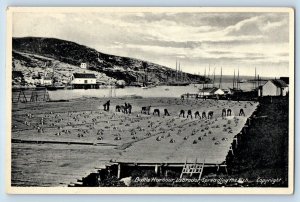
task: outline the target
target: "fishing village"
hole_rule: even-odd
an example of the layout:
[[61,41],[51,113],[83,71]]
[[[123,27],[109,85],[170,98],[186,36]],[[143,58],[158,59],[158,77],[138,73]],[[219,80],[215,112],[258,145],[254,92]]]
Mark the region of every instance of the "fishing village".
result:
[[[288,90],[288,78],[260,78],[254,67],[254,77],[240,77],[239,69],[235,70],[232,76],[223,76],[222,67],[216,76],[216,68],[205,67],[201,69],[203,74],[190,76],[182,71],[179,60],[176,64],[174,70],[166,73],[168,78],[160,82],[153,80],[148,66],[142,63],[141,77],[137,76],[131,85],[124,81],[109,79],[99,82],[99,74],[104,78],[104,74],[87,68],[87,63],[82,63],[77,67],[71,66],[64,81],[58,81],[56,69],[61,67],[54,65],[41,75],[33,75],[30,82],[25,81],[21,65],[15,65],[13,75],[12,106],[12,186],[67,186],[71,187],[92,186],[233,186],[257,186],[257,182],[244,172],[246,182],[240,179],[232,182],[221,183],[177,184],[173,181],[166,183],[153,182],[149,183],[137,183],[135,179],[153,177],[168,179],[201,179],[241,175],[241,171],[253,172],[251,165],[245,166],[245,152],[250,152],[252,147],[260,151],[260,143],[251,144],[251,138],[258,138],[259,130],[266,130],[262,125],[272,124],[277,115],[273,115],[275,108],[287,104]],[[67,97],[74,92],[86,92],[93,90],[91,96]],[[255,161],[255,157],[248,153],[249,162]],[[288,181],[284,179],[277,186],[285,185]],[[245,84],[250,87],[246,90],[240,87]],[[243,166],[239,165],[239,158],[243,158]],[[275,145],[283,142],[280,136]],[[281,129],[286,130],[285,120]],[[284,167],[280,177],[287,171]],[[34,57],[45,62],[45,58]],[[28,53],[24,53],[22,57],[28,57]]]
[[7,117],[9,125],[10,185],[11,191],[15,188],[64,187],[76,194],[81,193],[82,187],[100,187],[98,193],[107,193],[103,187],[145,187],[182,187],[197,188],[197,193],[208,187],[239,188],[245,187],[286,188],[292,193],[293,183],[292,124],[294,90],[292,40],[291,28],[293,11],[259,12],[228,10],[205,11],[189,8],[159,8],[155,9],[145,8],[101,8],[90,11],[85,9],[41,12],[36,8],[35,12],[14,12],[11,16],[12,25],[7,27],[12,31],[7,71],[12,74],[8,80],[11,117]]

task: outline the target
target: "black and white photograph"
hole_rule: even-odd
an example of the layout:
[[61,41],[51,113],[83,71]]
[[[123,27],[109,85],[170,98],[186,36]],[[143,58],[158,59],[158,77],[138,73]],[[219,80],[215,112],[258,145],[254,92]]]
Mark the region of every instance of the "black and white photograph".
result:
[[6,99],[9,105],[7,112],[7,192],[16,194],[39,193],[90,193],[99,194],[122,193],[205,194],[241,194],[293,194],[294,174],[294,12],[292,8],[246,8],[148,7],[48,8],[10,7],[7,12],[7,92]]

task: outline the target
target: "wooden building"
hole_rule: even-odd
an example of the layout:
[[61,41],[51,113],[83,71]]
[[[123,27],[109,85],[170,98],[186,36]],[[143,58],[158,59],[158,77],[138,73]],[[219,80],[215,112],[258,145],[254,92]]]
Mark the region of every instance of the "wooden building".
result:
[[260,96],[286,96],[289,90],[288,86],[283,80],[279,79],[272,79],[274,80],[270,80],[262,86],[259,87],[258,94]]
[[215,87],[211,87],[213,88],[205,88],[200,90],[199,95],[200,97],[205,96],[221,95],[224,95],[225,94],[223,90],[219,88]]
[[51,77],[47,77],[47,76],[41,79],[41,84],[45,86],[49,86],[53,84],[53,79]]
[[95,74],[89,73],[75,73],[72,75],[72,79],[71,83],[73,88],[76,89],[92,89],[99,88],[99,84],[97,84],[96,78]]

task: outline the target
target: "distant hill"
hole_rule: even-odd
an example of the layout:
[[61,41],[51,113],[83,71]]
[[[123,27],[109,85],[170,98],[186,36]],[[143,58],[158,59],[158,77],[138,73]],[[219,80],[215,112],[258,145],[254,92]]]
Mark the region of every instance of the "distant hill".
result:
[[[64,71],[64,66],[69,67],[79,67],[81,63],[87,63],[88,70],[98,72],[116,80],[123,80],[128,84],[139,81],[140,82],[147,76],[147,80],[156,83],[169,82],[175,74],[174,70],[165,66],[160,65],[149,62],[127,57],[122,57],[103,53],[91,48],[69,41],[53,38],[29,37],[22,38],[13,38],[13,66],[17,63],[23,70],[27,68],[52,68],[54,63],[59,66],[61,71]],[[191,82],[196,82],[203,81],[204,77],[187,73],[185,75],[187,80]],[[73,68],[74,71],[77,70]]]

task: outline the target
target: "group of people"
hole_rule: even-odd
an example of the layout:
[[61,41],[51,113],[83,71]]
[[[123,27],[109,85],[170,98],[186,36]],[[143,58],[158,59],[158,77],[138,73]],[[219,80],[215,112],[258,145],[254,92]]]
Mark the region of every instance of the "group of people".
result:
[[[115,111],[118,112],[122,112],[126,114],[131,114],[132,110],[132,106],[130,103],[126,103],[126,101],[124,105],[116,105],[116,107]],[[209,119],[213,118],[213,113],[215,112],[211,111],[207,112],[207,114],[206,116],[206,112],[202,112],[201,117],[199,111],[197,111],[194,113],[194,117],[196,118],[200,118],[204,119],[208,118]],[[230,109],[224,109],[226,108],[222,109],[222,117],[231,116],[232,112],[232,110]],[[143,106],[141,110],[141,113],[150,115],[150,112],[151,106]],[[109,100],[103,105],[104,107],[104,111],[109,111],[110,105],[110,100]],[[189,110],[188,109],[186,118],[193,118],[192,111],[193,110]],[[154,109],[153,114],[154,115],[160,116],[160,110],[158,109]],[[185,118],[185,110],[180,110],[179,117],[181,117]],[[243,108],[241,108],[239,114],[239,116],[245,116],[245,112],[244,112]],[[170,114],[167,109],[164,109],[164,116],[170,116]]]
[[125,114],[131,114],[132,110],[132,105],[130,103],[126,103],[126,101],[124,105],[116,105],[116,107],[115,111],[118,112],[123,112]]
[[[198,111],[197,110],[194,114],[194,117],[197,118],[204,119],[208,118],[209,119],[213,118],[213,111],[210,111],[206,113],[205,110],[203,113],[202,111],[202,116],[200,116],[200,112]],[[187,113],[186,119],[187,118],[193,118],[192,114],[192,110],[188,110]],[[179,117],[183,116],[181,117],[185,118],[185,110],[180,110]],[[207,113],[207,117],[206,115]]]
[[[213,117],[214,112],[212,111],[208,111],[207,114],[204,110],[200,116],[200,112],[198,111],[197,110],[194,114],[194,117],[197,118],[208,119],[212,119]],[[231,116],[232,114],[232,110],[230,109],[223,109],[222,112],[222,117]],[[193,118],[192,111],[193,110],[189,110],[188,109],[186,118]],[[185,110],[180,110],[179,117],[181,117],[185,118]],[[241,108],[239,114],[239,116],[245,116],[245,113],[243,108]]]
[[[126,101],[124,105],[116,105],[115,111],[118,112],[122,112],[126,114],[131,114],[132,110],[132,105],[130,103],[126,103]],[[103,104],[104,110],[105,111],[109,111],[110,109],[110,100],[109,100]]]
[[[142,115],[143,114],[147,114],[150,115],[150,112],[151,106],[143,106],[141,110]],[[161,116],[160,115],[160,109],[157,108],[153,110],[153,115]],[[168,109],[165,108],[164,111],[164,116],[170,116],[170,112],[169,114]]]
[[[232,110],[230,109],[225,109],[225,107],[222,111],[222,117],[231,116],[232,112]],[[243,108],[241,108],[239,112],[239,116],[245,116],[245,113]]]

